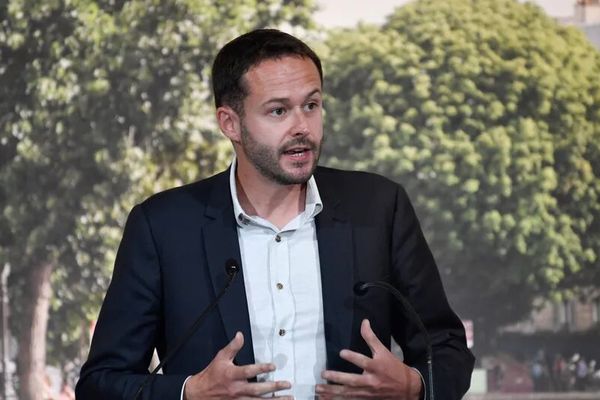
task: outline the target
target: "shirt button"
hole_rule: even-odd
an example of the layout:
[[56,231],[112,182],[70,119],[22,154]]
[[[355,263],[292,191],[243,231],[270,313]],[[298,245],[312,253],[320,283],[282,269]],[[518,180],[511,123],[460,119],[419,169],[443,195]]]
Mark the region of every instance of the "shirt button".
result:
[[283,290],[283,284],[281,283],[277,283],[276,285],[277,289],[281,290],[282,288]]
[[276,235],[275,240],[277,242],[281,242],[281,240],[282,240],[280,235]]
[[284,336],[286,334],[286,330],[284,329],[280,329],[278,333],[279,333],[279,336]]

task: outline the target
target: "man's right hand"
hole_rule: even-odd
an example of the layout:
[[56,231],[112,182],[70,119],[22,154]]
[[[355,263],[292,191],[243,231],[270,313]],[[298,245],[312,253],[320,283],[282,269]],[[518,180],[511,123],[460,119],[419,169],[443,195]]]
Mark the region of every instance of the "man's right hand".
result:
[[[248,382],[248,379],[253,378],[260,374],[275,371],[275,365],[266,363],[237,366],[233,364],[234,358],[245,343],[242,332],[237,332],[233,340],[220,350],[212,361],[204,370],[193,376],[186,382],[184,390],[184,400],[227,399],[258,399],[263,395],[290,388],[291,384],[287,381]],[[277,396],[272,398],[292,400],[292,396]]]

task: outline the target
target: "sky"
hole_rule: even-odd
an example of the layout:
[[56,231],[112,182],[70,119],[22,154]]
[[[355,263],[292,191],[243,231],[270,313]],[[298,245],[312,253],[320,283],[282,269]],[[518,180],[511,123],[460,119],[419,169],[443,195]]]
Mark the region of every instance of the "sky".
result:
[[[379,23],[383,22],[385,17],[396,7],[407,3],[412,0],[358,0],[354,1],[342,0],[318,0],[321,10],[315,15],[316,21],[328,27],[352,26],[361,21],[375,23]],[[563,17],[572,15],[575,0],[531,0],[531,2],[538,4],[552,17]]]

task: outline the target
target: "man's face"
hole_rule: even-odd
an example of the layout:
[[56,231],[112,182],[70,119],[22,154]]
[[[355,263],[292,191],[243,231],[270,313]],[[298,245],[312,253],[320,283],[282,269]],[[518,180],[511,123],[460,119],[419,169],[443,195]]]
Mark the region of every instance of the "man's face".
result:
[[244,113],[240,120],[241,130],[240,142],[238,146],[239,168],[252,168],[271,181],[285,185],[305,183],[311,176],[317,165],[323,138],[322,121],[322,99],[320,74],[311,59],[290,56],[277,59],[267,60],[250,69],[243,77],[248,93],[243,103]]

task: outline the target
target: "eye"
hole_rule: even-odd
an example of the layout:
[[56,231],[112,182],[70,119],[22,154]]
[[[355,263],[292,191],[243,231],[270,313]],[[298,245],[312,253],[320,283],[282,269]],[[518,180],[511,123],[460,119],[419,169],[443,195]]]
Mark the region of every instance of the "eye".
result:
[[317,102],[308,102],[304,107],[306,111],[312,111],[317,109],[318,107],[319,109],[319,103]]
[[279,107],[274,109],[273,108],[270,112],[270,115],[277,116],[282,116],[285,114],[285,110],[283,107]]

